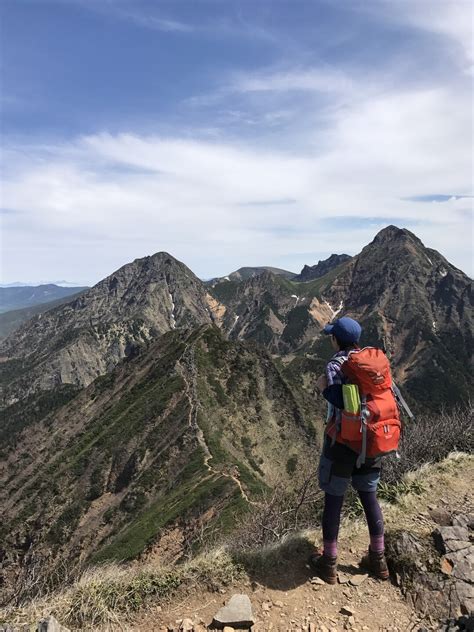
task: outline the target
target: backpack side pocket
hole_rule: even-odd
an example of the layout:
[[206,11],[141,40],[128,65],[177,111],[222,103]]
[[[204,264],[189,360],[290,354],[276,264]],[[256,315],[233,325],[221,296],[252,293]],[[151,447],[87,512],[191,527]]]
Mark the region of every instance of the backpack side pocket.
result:
[[342,412],[340,437],[343,441],[356,442],[361,441],[361,403],[359,390],[357,385],[353,384],[346,384],[342,386],[342,390],[344,403],[344,408]]

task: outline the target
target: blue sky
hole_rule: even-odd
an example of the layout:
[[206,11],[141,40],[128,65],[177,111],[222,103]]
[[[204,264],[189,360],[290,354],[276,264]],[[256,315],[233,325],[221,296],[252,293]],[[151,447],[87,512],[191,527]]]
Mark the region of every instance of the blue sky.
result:
[[384,226],[392,222],[411,229],[429,246],[437,249],[459,267],[472,274],[472,83],[473,67],[471,2],[442,0],[349,1],[327,0],[254,1],[2,0],[1,15],[2,232],[2,283],[63,278],[90,285],[132,259],[165,249],[189,265],[201,278],[224,274],[242,265],[271,265],[297,270],[335,252],[357,253]]

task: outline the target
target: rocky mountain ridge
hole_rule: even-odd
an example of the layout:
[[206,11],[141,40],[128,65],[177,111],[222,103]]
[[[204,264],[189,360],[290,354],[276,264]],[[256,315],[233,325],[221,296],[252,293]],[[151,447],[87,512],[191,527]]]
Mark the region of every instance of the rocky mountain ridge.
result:
[[278,479],[291,483],[291,471],[311,448],[320,429],[312,401],[302,388],[290,387],[266,351],[246,343],[226,341],[217,327],[204,325],[197,329],[169,331],[145,349],[78,393],[68,402],[24,425],[25,407],[10,407],[0,432],[0,445],[3,464],[0,470],[0,502],[3,514],[0,551],[0,591],[4,599],[19,591],[30,589],[38,568],[52,576],[67,564],[69,571],[93,560],[130,559],[142,554],[172,561],[179,560],[200,536],[202,531],[225,533],[246,508]]
[[293,280],[305,282],[320,278],[341,264],[349,261],[352,257],[346,254],[332,254],[327,259],[319,261],[316,265],[312,266],[305,265],[300,274],[294,277]]
[[260,276],[266,272],[269,272],[278,276],[289,279],[293,279],[297,276],[296,273],[281,269],[269,266],[264,266],[250,267],[242,267],[226,276],[222,277],[216,277],[206,282],[206,285],[210,285],[212,287],[218,283],[225,281],[244,281],[254,277]]
[[410,231],[391,226],[383,230],[360,253],[314,281],[299,283],[266,275],[240,283],[227,281],[213,287],[215,296],[235,314],[235,322],[229,334],[233,338],[254,338],[273,352],[282,355],[295,354],[327,358],[331,351],[326,339],[320,333],[323,325],[343,313],[358,319],[363,327],[362,343],[384,347],[390,355],[396,378],[422,406],[436,406],[465,399],[472,390],[471,374],[473,351],[473,303],[472,280],[452,265],[436,251],[428,248]]
[[109,371],[124,358],[136,353],[140,346],[172,329],[215,323],[233,340],[252,340],[264,346],[272,353],[291,359],[296,353],[299,367],[303,357],[327,359],[331,351],[320,329],[339,314],[345,313],[359,320],[364,330],[362,343],[383,346],[390,355],[397,380],[406,386],[411,397],[433,407],[467,398],[471,389],[470,370],[473,352],[472,281],[437,252],[428,248],[410,231],[391,226],[383,230],[357,255],[344,261],[319,278],[306,282],[297,282],[265,270],[244,280],[225,280],[206,286],[184,265],[166,253],[159,253],[124,266],[72,302],[37,316],[0,343],[0,367],[4,405],[39,390],[50,390],[59,385],[70,384],[81,387]]
[[3,358],[0,368],[3,378],[3,402],[9,404],[38,390],[50,390],[63,384],[71,384],[81,387],[86,386],[97,377],[108,372],[121,360],[134,354],[139,346],[175,328],[184,328],[214,323],[219,324],[226,309],[212,297],[199,279],[184,265],[166,253],[158,253],[126,265],[72,301],[36,316],[0,343],[0,354]]

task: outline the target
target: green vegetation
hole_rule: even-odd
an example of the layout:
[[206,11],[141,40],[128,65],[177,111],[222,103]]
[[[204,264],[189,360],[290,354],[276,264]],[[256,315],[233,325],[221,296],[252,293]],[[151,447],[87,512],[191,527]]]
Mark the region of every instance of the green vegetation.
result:
[[425,490],[425,489],[421,481],[417,480],[402,480],[395,483],[388,483],[383,481],[379,484],[378,491],[378,497],[390,503],[396,503],[405,495],[410,494],[421,495]]
[[83,514],[88,506],[88,502],[79,500],[77,501],[72,501],[60,515],[47,534],[47,539],[50,544],[60,544],[66,541],[74,530]]
[[282,340],[289,343],[293,343],[300,341],[307,327],[311,324],[312,320],[307,307],[308,306],[302,305],[295,308],[288,313],[287,318],[287,324],[282,334]]
[[304,282],[288,281],[291,287],[292,293],[309,297],[316,297],[321,298],[321,294],[330,287],[332,283],[341,272],[348,266],[349,262],[344,262],[331,270],[323,276],[312,281]]
[[7,384],[16,379],[28,373],[34,366],[30,360],[22,358],[15,358],[0,362],[0,384]]
[[93,562],[101,562],[107,560],[128,560],[134,558],[146,548],[153,540],[162,528],[174,520],[180,519],[185,521],[188,514],[198,510],[204,510],[215,502],[217,498],[221,498],[232,483],[227,479],[217,476],[211,477],[207,476],[203,463],[204,455],[201,449],[197,449],[192,458],[185,466],[174,485],[174,489],[165,496],[155,501],[143,511],[109,544],[93,557]]
[[418,369],[416,373],[410,377],[405,386],[411,404],[419,410],[430,410],[439,412],[446,407],[451,407],[461,404],[467,404],[472,393],[472,378],[469,370],[472,354],[472,348],[464,346],[461,337],[453,332],[441,332],[438,339],[431,339],[427,336],[434,337],[433,332],[428,330],[425,335],[425,339],[431,342],[425,362]]
[[72,465],[95,446],[112,453],[116,445],[132,439],[148,425],[162,415],[169,401],[174,394],[182,391],[184,384],[182,378],[176,375],[169,376],[166,380],[167,366],[160,371],[153,369],[137,384],[127,391],[117,404],[87,427],[83,434],[65,451],[66,460],[72,459]]
[[286,465],[286,469],[288,473],[290,475],[295,473],[297,466],[298,460],[298,456],[296,455],[292,455],[292,456],[288,458]]
[[212,294],[221,302],[225,304],[229,302],[235,298],[239,287],[240,283],[239,281],[222,281],[214,286],[211,290]]
[[112,387],[115,381],[116,377],[115,372],[111,372],[98,377],[94,381],[93,386],[94,384],[94,389],[91,398],[94,399],[101,393],[107,390]]
[[31,396],[26,399],[12,405],[3,411],[2,416],[2,424],[0,424],[0,454],[6,454],[6,449],[15,444],[19,433],[28,426],[38,422],[46,417],[52,418],[52,413],[71,400],[77,395],[80,389],[74,385],[68,384],[57,386],[54,390],[40,392]]
[[385,341],[383,336],[384,328],[382,318],[379,313],[375,312],[361,322],[362,330],[362,335],[360,345],[361,347],[368,346],[373,346],[379,348],[385,348]]

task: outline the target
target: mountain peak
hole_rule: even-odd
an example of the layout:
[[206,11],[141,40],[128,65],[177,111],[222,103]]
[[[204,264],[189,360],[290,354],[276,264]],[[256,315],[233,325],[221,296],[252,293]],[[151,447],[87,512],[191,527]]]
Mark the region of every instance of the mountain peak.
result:
[[400,228],[394,225],[389,225],[378,232],[374,239],[373,238],[372,244],[380,244],[404,240],[410,240],[420,246],[424,247],[424,245],[421,241],[416,235],[405,228]]

